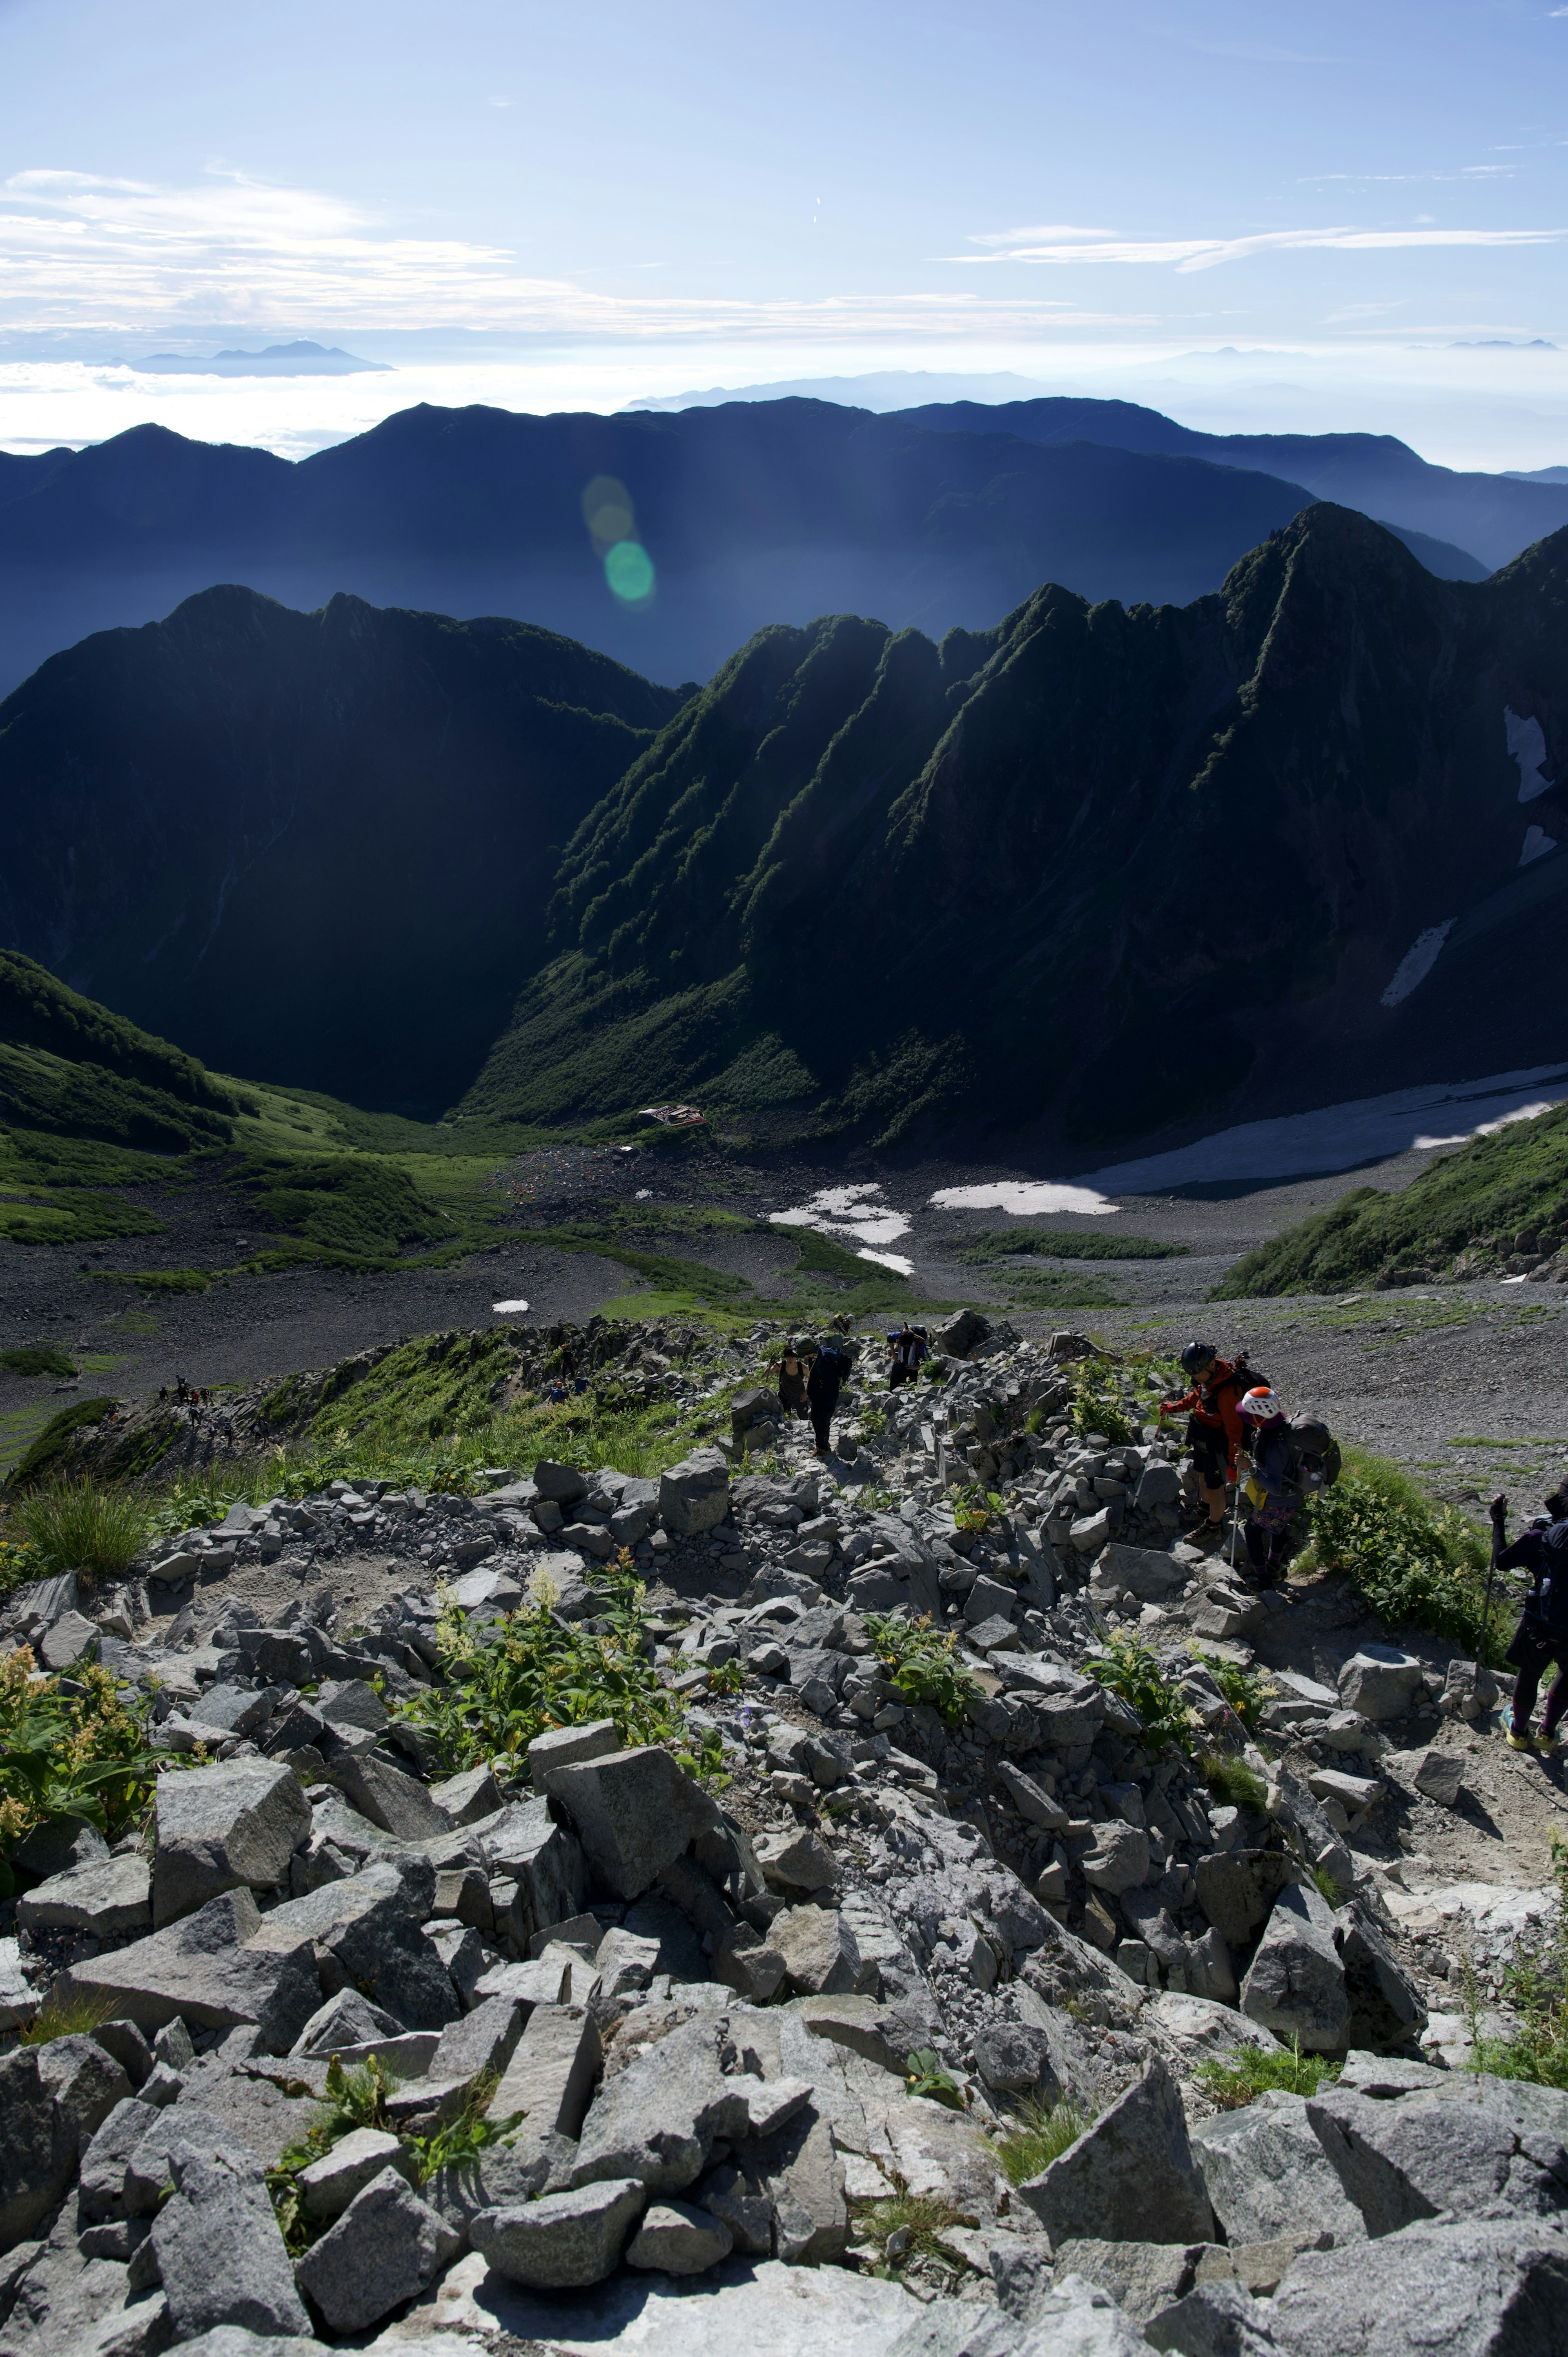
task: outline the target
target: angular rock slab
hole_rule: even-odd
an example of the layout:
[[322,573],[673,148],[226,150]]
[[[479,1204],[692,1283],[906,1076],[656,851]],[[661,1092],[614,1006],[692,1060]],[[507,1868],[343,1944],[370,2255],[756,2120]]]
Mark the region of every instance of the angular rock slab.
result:
[[23,2047],[0,2059],[0,2252],[10,2250],[26,2238],[53,2207],[76,2172],[79,2144],[92,2136],[132,2092],[124,2068],[91,2038],[73,2034],[37,2047]]
[[659,1512],[666,1530],[673,1536],[695,1536],[723,1523],[729,1509],[730,1494],[726,1459],[716,1448],[703,1448],[667,1469],[660,1475],[658,1497]]
[[637,2179],[613,2179],[585,2185],[520,2206],[480,2212],[469,2221],[469,2239],[492,2269],[510,2282],[535,2290],[585,2288],[600,2282],[615,2269],[630,2232],[646,2205],[646,2189]]
[[695,2284],[630,2270],[568,2301],[531,2293],[490,2272],[477,2251],[452,2266],[429,2299],[411,2311],[395,2330],[413,2341],[439,2328],[510,2335],[567,2352],[567,2357],[603,2357],[609,2345],[622,2343],[639,2357],[885,2357],[908,2325],[924,2312],[898,2284],[841,2270],[792,2267],[774,2260],[752,2264],[733,2257]]
[[413,2190],[397,2166],[388,2166],[363,2186],[326,2234],[311,2247],[295,2267],[296,2281],[333,2332],[358,2333],[427,2287],[438,2270],[460,2247],[461,2236]]
[[1216,2214],[1230,2244],[1271,2242],[1287,2235],[1332,2234],[1336,2246],[1366,2240],[1367,2226],[1307,2116],[1307,2099],[1278,2089],[1265,2091],[1245,2107],[1202,2123],[1191,2140]]
[[1072,2238],[1193,2244],[1214,2239],[1213,2212],[1189,2139],[1179,2090],[1164,2064],[1156,2060],[1064,2155],[1018,2189],[1019,2199],[1037,2216],[1055,2245]]
[[286,1878],[290,1855],[311,1834],[311,1809],[293,1770],[262,1759],[233,1760],[159,1777],[156,1796],[156,1839],[153,1872],[153,1921],[158,1929],[190,1913],[225,1891],[242,1885],[253,1889],[271,1889]]
[[729,2255],[735,2241],[730,2229],[710,2212],[685,2203],[671,2201],[650,2205],[624,2255],[627,2266],[685,2276],[703,2274]]
[[1287,2043],[1294,2037],[1307,2051],[1332,2051],[1343,2047],[1351,2014],[1345,1971],[1336,1941],[1337,1919],[1314,1885],[1293,1882],[1281,1891],[1241,1986],[1240,2010]]
[[249,1889],[242,1888],[228,1891],[166,1929],[117,1951],[77,1963],[56,1983],[60,1994],[109,1995],[116,2011],[150,2034],[180,2017],[196,2029],[224,2029],[254,2023],[269,2052],[285,2054],[320,2003],[321,1992],[311,1940],[305,1934],[280,1936],[274,1917],[267,1919],[267,1945],[252,1945],[264,1921]]
[[152,1929],[151,1871],[145,1859],[131,1854],[81,1865],[35,1886],[17,1900],[16,1921],[25,1928],[66,1928],[82,1931],[101,1939]]
[[570,1813],[586,1856],[611,1891],[623,1900],[638,1898],[701,1834],[721,1827],[723,1816],[716,1804],[660,1746],[648,1746],[630,1749],[552,1771],[551,1791]]
[[1456,2073],[1455,2087],[1422,2087],[1386,2100],[1351,2089],[1326,2087],[1306,2101],[1306,2118],[1373,2236],[1385,2236],[1440,2212],[1464,2216],[1498,2208],[1532,2219],[1559,2211],[1568,2192],[1568,2096],[1555,2090]]
[[1457,2221],[1446,2224],[1419,2222],[1380,2241],[1373,2266],[1363,2250],[1307,2253],[1296,2260],[1265,2311],[1275,2346],[1292,2357],[1340,2357],[1348,2351],[1375,2352],[1379,2357],[1531,2357],[1561,2348],[1568,2300],[1568,2240],[1549,2227],[1513,2221]]
[[307,2334],[310,2328],[259,2166],[242,2171],[181,2148],[170,2159],[175,2189],[155,2220],[151,2240],[177,2341],[184,2341],[220,2325],[238,2325],[256,2334]]

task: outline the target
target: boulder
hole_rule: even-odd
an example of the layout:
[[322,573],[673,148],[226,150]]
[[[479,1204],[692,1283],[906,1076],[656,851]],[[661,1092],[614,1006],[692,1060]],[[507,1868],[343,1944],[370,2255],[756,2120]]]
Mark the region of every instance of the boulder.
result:
[[56,2203],[76,2171],[79,2150],[131,2093],[130,2081],[122,2066],[90,2037],[71,2034],[38,2046],[21,2047],[0,2058],[0,2252],[8,2251],[27,2237]]
[[407,2030],[439,2030],[460,2011],[450,1975],[417,1919],[434,1899],[435,1874],[424,1858],[381,1862],[274,1909],[254,1937],[259,1948],[306,1939],[314,1945],[323,1988],[351,1987],[366,1991]]
[[578,1469],[552,1460],[544,1459],[535,1464],[533,1482],[537,1497],[563,1505],[574,1504],[587,1495],[590,1486],[587,1479]]
[[548,1789],[546,1779],[552,1770],[613,1753],[621,1748],[613,1719],[603,1719],[551,1729],[532,1738],[526,1755],[534,1793],[543,1796]]
[[1197,2264],[1208,2245],[1073,2238],[1054,2250],[1053,2258],[1058,2275],[1078,2275],[1105,2292],[1133,2322],[1141,2325],[1193,2289]]
[[1215,1851],[1198,1857],[1194,1872],[1195,1897],[1199,1907],[1230,1950],[1248,1947],[1267,1920],[1274,1895],[1300,1869],[1274,1852]]
[[937,2299],[892,2344],[886,2357],[1147,2357],[1148,2342],[1107,2292],[1080,2275],[1061,2271],[1052,2287],[1033,2303],[1026,2323],[1017,2322],[1007,2310],[971,2300]]
[[81,1931],[103,1940],[153,1928],[151,1868],[145,1858],[133,1853],[77,1866],[34,1887],[16,1900],[16,1924],[27,1929],[59,1928]]
[[599,2035],[594,2017],[579,2006],[546,2004],[532,2011],[492,2098],[490,2113],[499,2119],[521,2112],[525,2123],[518,2136],[524,2139],[544,2136],[578,2138],[603,2058]]
[[1064,1832],[1069,1822],[1069,1813],[1035,1781],[1009,1760],[1004,1760],[997,1762],[996,1778],[1026,1821],[1051,1832]]
[[1019,2199],[1033,2212],[1056,2244],[1070,2236],[1176,2243],[1208,2242],[1214,2235],[1211,2206],[1188,2137],[1180,2093],[1165,2065],[1156,2059],[1064,2155],[1018,2189]]
[[[540,1798],[513,1804],[499,1822],[488,1824],[484,1839],[491,1874],[497,1934],[505,1936],[519,1954],[526,1954],[535,1935],[580,1913],[586,1887],[586,1869],[582,1845],[571,1829],[557,1823],[547,1800]],[[497,1894],[503,1881],[512,1886],[504,1908]]]
[[257,2335],[307,2334],[310,2329],[259,2164],[248,2167],[177,2145],[168,2156],[173,2190],[155,2219],[150,2241],[177,2341],[186,2341],[218,2326],[235,2325]]
[[317,2010],[302,2029],[290,2051],[295,2055],[328,2057],[348,2049],[367,2046],[403,2035],[403,2026],[389,2013],[373,2004],[356,1988],[343,1987]]
[[242,1886],[256,1890],[272,1889],[286,1879],[290,1856],[311,1835],[311,1812],[297,1777],[289,1767],[259,1759],[238,1759],[159,1777],[156,1789],[153,1900],[154,1922],[160,1927],[191,1913],[222,1892]]
[[675,1537],[696,1536],[725,1521],[731,1500],[726,1459],[716,1448],[703,1448],[665,1470],[660,1477],[658,1501],[660,1516],[666,1531]]
[[755,1857],[769,1886],[782,1891],[814,1893],[830,1889],[836,1879],[838,1867],[832,1853],[814,1833],[803,1828],[796,1832],[761,1836],[755,1847]]
[[372,1824],[392,1835],[395,1841],[426,1841],[451,1830],[450,1821],[421,1781],[372,1752],[341,1754],[333,1763],[332,1777],[352,1807]]
[[1366,2226],[1307,2116],[1306,2098],[1277,2089],[1264,2091],[1245,2106],[1204,2122],[1193,2132],[1192,2144],[1216,2215],[1230,2244],[1265,2243],[1288,2234],[1327,2233],[1336,2244],[1366,2240]]
[[799,1995],[872,1993],[867,1985],[875,1979],[875,1965],[865,1965],[854,1932],[845,1918],[837,1910],[807,1904],[789,1909],[775,1918],[768,1930],[768,1943],[780,1953],[792,1992]]
[[472,2244],[494,2271],[510,2281],[535,2289],[581,2288],[602,2281],[616,2267],[631,2229],[646,2205],[646,2189],[639,2180],[630,2178],[596,2181],[520,2206],[479,2212],[469,2223]]
[[1455,1808],[1460,1796],[1463,1781],[1463,1760],[1461,1755],[1452,1749],[1433,1746],[1420,1752],[1409,1762],[1411,1782],[1418,1792],[1444,1807]]
[[[1157,1601],[1186,1587],[1189,1576],[1187,1567],[1163,1550],[1142,1548],[1112,1541],[1101,1549],[1095,1566],[1096,1581],[1125,1589],[1141,1601]],[[1175,1481],[1175,1469],[1152,1466],[1143,1477],[1144,1483],[1152,1480],[1161,1486],[1160,1476]]]
[[1499,2357],[1555,2348],[1568,2300],[1568,2244],[1552,2228],[1514,2220],[1460,2220],[1411,2225],[1380,2242],[1374,2266],[1359,2249],[1306,2253],[1295,2261],[1269,2306],[1268,2319],[1275,2346],[1291,2357],[1342,2357],[1346,2351],[1376,2352],[1376,2357],[1430,2357],[1436,2351],[1460,2357]]
[[331,2331],[345,2334],[360,2332],[424,2289],[460,2246],[461,2238],[436,2211],[412,2189],[402,2168],[387,2165],[357,2192],[332,2227],[305,2255],[295,2270],[298,2285]]
[[[150,2124],[149,2106],[127,2095],[107,2115],[81,2153],[79,2178],[79,2207],[83,2222],[93,2223],[124,2217],[126,2170]],[[0,2064],[0,2087],[4,2087],[4,2066]]]
[[1401,1717],[1410,1709],[1415,1693],[1423,1681],[1424,1668],[1420,1659],[1394,1646],[1370,1641],[1363,1643],[1340,1669],[1337,1684],[1340,1705],[1374,1722]]
[[573,2178],[577,2184],[634,2176],[652,2192],[682,2191],[702,2174],[716,2140],[771,2133],[805,2103],[811,2090],[805,2083],[724,2074],[719,2064],[723,2029],[711,2015],[676,2029],[644,2050],[622,2071],[606,2083],[584,2122]]
[[305,2210],[315,2218],[333,2218],[341,2214],[363,2189],[390,2168],[397,2169],[411,2184],[415,2165],[410,2149],[396,2136],[385,2131],[360,2127],[338,2140],[324,2156],[301,2171],[298,2181]]
[[278,1925],[281,1909],[263,1920],[248,1888],[228,1890],[189,1916],[126,1947],[74,1963],[55,1985],[60,1996],[100,1995],[112,1998],[114,2010],[150,2034],[180,2017],[194,2029],[222,2029],[253,2024],[267,2052],[285,2054],[322,1998],[310,1935]]
[[625,2263],[634,2267],[658,2269],[675,2276],[703,2274],[730,2255],[735,2240],[730,2229],[711,2212],[682,2202],[663,2201],[651,2205],[644,2213],[640,2226],[625,2251]]
[[1487,2210],[1533,2218],[1559,2211],[1568,2191],[1568,2094],[1527,2084],[1455,2073],[1455,2087],[1424,2085],[1391,2098],[1376,2098],[1357,2088],[1325,2087],[1306,2103],[1306,2117],[1372,2236],[1384,2236],[1440,2212],[1469,2216]]
[[1179,2357],[1277,2357],[1270,2330],[1271,2309],[1260,2306],[1239,2278],[1222,2278],[1199,2282],[1182,2298],[1151,2315],[1144,2323],[1144,2341],[1160,2350],[1179,2352]]
[[1145,1882],[1152,1859],[1145,1830],[1111,1819],[1095,1826],[1094,1846],[1080,1859],[1080,1870],[1086,1879],[1103,1891],[1118,1895]]
[[1295,2038],[1308,2051],[1332,2051],[1344,2046],[1350,2013],[1345,1970],[1336,1943],[1336,1917],[1314,1885],[1293,1882],[1281,1891],[1241,1986],[1240,2010],[1287,2042]]
[[703,1833],[717,1828],[723,1821],[717,1805],[660,1746],[644,1746],[617,1752],[552,1771],[552,1793],[569,1813],[588,1859],[609,1889],[623,1900],[636,1898]]
[[483,1764],[429,1786],[429,1799],[453,1825],[466,1825],[490,1817],[503,1806],[502,1796],[492,1771]]
[[733,1925],[714,1949],[712,1961],[714,1977],[751,2003],[765,2004],[777,1994],[786,1976],[788,1960],[781,1947],[768,1934],[760,1933],[745,1922]]
[[974,2066],[986,2086],[994,2093],[1040,2094],[1049,2101],[1061,2092],[1050,2059],[1050,2039],[1044,2030],[1030,2024],[998,2018],[977,2033],[974,2041]]
[[1350,2013],[1344,2041],[1352,2049],[1381,2050],[1399,2047],[1418,2037],[1427,2025],[1428,2014],[1415,1986],[1399,1964],[1384,1935],[1367,1908],[1354,1900],[1337,1912],[1336,1940],[1345,1974]]

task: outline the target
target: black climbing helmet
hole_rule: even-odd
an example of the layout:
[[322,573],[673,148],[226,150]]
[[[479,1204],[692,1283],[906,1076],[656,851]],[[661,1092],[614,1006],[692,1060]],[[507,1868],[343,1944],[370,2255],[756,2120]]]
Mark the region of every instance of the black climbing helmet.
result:
[[1183,1371],[1195,1377],[1214,1361],[1218,1354],[1213,1346],[1200,1341],[1195,1341],[1185,1347],[1180,1355],[1180,1361]]

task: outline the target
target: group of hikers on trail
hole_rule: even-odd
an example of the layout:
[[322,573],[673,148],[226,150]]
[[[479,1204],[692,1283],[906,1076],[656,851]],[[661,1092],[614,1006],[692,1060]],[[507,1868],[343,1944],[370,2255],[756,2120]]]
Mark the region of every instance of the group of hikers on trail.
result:
[[[843,1387],[855,1362],[855,1352],[842,1330],[813,1343],[791,1337],[768,1372],[775,1378],[781,1408],[790,1420],[809,1414],[813,1428],[816,1456],[826,1458],[832,1455],[832,1425]],[[889,1390],[918,1380],[920,1368],[929,1355],[929,1335],[906,1321],[889,1336],[887,1372]],[[840,1319],[835,1324],[846,1328],[848,1320]]]

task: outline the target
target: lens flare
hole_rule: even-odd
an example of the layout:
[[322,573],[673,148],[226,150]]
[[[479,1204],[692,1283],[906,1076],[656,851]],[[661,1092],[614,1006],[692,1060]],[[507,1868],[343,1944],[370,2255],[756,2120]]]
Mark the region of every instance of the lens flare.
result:
[[589,481],[581,497],[581,512],[595,550],[603,563],[607,585],[618,599],[628,606],[643,605],[652,596],[656,571],[647,550],[639,538],[634,502],[628,488],[618,479],[599,475]]
[[618,598],[628,604],[641,604],[652,594],[655,576],[653,564],[645,548],[636,540],[623,540],[610,548],[604,560],[606,577],[609,587]]

